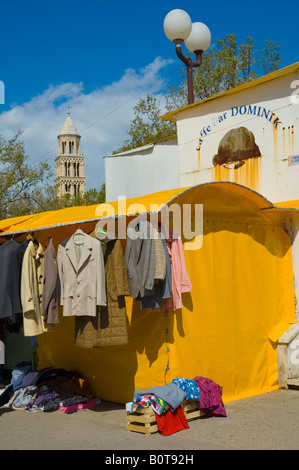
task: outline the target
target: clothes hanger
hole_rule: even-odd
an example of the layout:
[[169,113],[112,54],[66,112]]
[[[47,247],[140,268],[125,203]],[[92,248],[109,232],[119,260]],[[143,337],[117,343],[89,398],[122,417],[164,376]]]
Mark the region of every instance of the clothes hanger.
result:
[[85,234],[80,228],[78,228],[73,235],[75,244],[77,245],[82,244],[80,245],[84,244]]
[[80,234],[81,235],[85,235],[83,231],[79,228],[78,228],[75,233],[74,235]]

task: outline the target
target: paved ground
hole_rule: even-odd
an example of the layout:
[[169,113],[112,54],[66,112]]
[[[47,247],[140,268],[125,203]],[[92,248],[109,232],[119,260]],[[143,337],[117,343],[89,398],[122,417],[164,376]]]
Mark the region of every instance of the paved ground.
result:
[[126,430],[126,412],[123,405],[103,402],[93,409],[87,410],[81,410],[68,415],[58,411],[48,413],[40,411],[32,414],[22,410],[14,410],[4,407],[0,408],[0,450],[104,450],[108,451],[135,450],[162,450],[166,451],[177,450],[299,450],[299,390],[289,389],[276,391],[226,404],[227,418],[202,418],[188,422],[190,428],[169,436],[163,436],[158,433],[148,436]]

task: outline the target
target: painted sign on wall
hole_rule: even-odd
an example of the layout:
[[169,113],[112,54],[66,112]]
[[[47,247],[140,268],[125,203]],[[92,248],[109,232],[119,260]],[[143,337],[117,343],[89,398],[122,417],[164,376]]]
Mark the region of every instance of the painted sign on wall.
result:
[[299,100],[294,98],[289,82],[280,78],[276,81],[267,82],[258,87],[248,88],[232,95],[221,96],[184,111],[180,115],[177,121],[179,140],[180,182],[181,188],[213,181],[229,181],[244,185],[262,194],[273,202],[299,199]]

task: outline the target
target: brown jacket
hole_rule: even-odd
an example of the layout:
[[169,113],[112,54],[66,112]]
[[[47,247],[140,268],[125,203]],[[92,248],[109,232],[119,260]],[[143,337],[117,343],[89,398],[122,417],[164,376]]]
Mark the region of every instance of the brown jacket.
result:
[[103,246],[105,270],[107,299],[107,307],[99,307],[96,318],[80,317],[76,317],[75,322],[75,335],[76,345],[89,348],[103,346],[122,345],[128,343],[128,321],[126,311],[125,299],[124,296],[130,295],[129,285],[123,249],[120,240],[107,240]]

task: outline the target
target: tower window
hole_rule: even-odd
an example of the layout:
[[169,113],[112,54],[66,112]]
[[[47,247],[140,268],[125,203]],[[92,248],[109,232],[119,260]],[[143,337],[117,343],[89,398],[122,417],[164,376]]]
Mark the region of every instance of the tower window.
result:
[[74,144],[73,140],[72,143],[70,140],[69,145],[69,154],[73,154],[74,152]]

